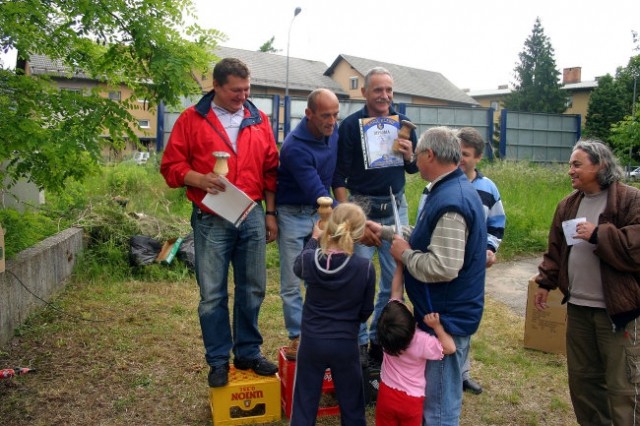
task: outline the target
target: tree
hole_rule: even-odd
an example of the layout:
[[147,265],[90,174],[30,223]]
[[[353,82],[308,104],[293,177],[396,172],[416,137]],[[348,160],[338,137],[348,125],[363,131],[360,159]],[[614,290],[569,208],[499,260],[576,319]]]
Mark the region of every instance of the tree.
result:
[[[207,70],[214,57],[211,50],[225,35],[215,30],[205,30],[187,20],[195,22],[195,11],[192,0],[104,0],[97,2],[74,0],[13,0],[0,3],[0,48],[4,53],[15,49],[19,53],[16,69],[0,68],[0,161],[4,166],[0,171],[0,188],[14,184],[19,178],[26,178],[41,188],[60,191],[68,178],[80,179],[96,168],[103,146],[122,148],[126,139],[138,141],[132,129],[138,124],[127,110],[139,108],[137,99],[146,99],[148,107],[155,108],[160,101],[173,105],[178,104],[181,97],[201,92],[193,75]],[[117,102],[106,99],[97,88],[89,93],[74,93],[57,89],[49,78],[25,74],[25,65],[32,54],[41,54],[61,63],[70,74],[82,73],[110,88],[125,85],[132,90],[131,98]],[[100,137],[107,130],[110,138]]]
[[[630,58],[626,67],[618,67],[615,79],[608,75],[598,80],[598,87],[592,94],[590,98],[585,135],[596,137],[610,144],[612,148],[621,161],[632,164],[638,161],[640,150],[640,116],[637,105],[638,93],[637,81],[640,74],[640,55],[635,55]],[[632,31],[635,52],[640,52],[640,46],[636,32]]]
[[260,47],[258,51],[260,52],[271,53],[276,53],[280,52],[281,49],[276,49],[273,44],[274,44],[275,36],[272,36],[269,40],[262,45]]
[[598,79],[598,87],[591,93],[586,117],[585,136],[599,139],[605,142],[609,142],[610,133],[612,124],[622,120],[627,112],[626,105],[620,85],[611,75],[608,74]]
[[640,152],[640,109],[637,108],[634,115],[628,115],[621,121],[612,125],[610,138],[614,151],[622,163],[637,164]]
[[[631,164],[638,163],[640,156],[640,111],[638,95],[638,79],[640,76],[640,54],[630,58],[627,67],[618,69],[616,80],[621,92],[621,102],[623,106],[623,117],[617,121],[611,121],[610,126],[610,143],[621,161]],[[637,46],[636,50],[640,50]]]
[[560,73],[556,68],[553,48],[549,39],[544,33],[540,18],[536,18],[532,33],[525,42],[524,49],[519,55],[519,61],[515,68],[515,90],[503,101],[506,109],[530,112],[553,113],[562,113],[566,108],[565,103],[566,97],[560,89],[559,78]]

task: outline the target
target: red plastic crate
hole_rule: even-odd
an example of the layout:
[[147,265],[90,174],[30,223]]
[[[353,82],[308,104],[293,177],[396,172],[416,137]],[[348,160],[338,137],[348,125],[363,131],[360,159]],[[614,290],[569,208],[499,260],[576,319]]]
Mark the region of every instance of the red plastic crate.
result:
[[[291,361],[286,359],[285,354],[286,346],[279,349],[279,373],[281,381],[281,402],[282,408],[286,417],[290,418],[291,414],[293,390],[293,386],[295,375],[295,371],[296,361]],[[332,395],[335,401],[335,391],[330,369],[327,369],[323,380],[322,391],[322,395]],[[336,401],[336,405],[325,407],[319,407],[317,416],[321,416],[336,415],[340,414],[340,409]]]

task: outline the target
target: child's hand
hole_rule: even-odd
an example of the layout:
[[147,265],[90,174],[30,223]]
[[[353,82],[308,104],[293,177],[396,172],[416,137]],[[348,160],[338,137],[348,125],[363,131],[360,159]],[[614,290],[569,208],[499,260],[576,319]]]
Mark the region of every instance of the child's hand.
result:
[[425,324],[434,329],[438,326],[440,325],[439,313],[429,313],[424,316],[423,320]]
[[319,240],[320,236],[322,235],[323,231],[324,230],[320,229],[319,224],[320,221],[317,221],[314,225],[312,233],[312,238]]

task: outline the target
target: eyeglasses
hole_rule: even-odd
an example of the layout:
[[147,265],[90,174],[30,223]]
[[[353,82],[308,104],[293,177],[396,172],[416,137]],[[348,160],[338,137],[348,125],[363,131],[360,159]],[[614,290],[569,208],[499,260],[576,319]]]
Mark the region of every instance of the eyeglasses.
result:
[[428,150],[424,150],[417,152],[419,151],[414,152],[413,157],[414,162],[416,160],[417,160],[419,155],[422,154],[426,153],[427,151]]

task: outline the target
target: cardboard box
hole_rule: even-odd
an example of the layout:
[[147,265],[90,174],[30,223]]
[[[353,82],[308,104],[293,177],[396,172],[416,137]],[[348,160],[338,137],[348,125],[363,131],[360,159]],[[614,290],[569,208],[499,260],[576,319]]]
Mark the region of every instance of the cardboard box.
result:
[[533,303],[536,291],[539,287],[532,277],[529,281],[525,323],[524,340],[524,347],[551,353],[562,354],[566,354],[566,304],[562,305],[563,294],[558,290],[554,290],[549,293],[547,301],[547,308],[543,311],[536,310]]
[[5,254],[4,231],[2,227],[0,225],[0,273],[4,272],[5,270],[5,259],[6,255]]
[[258,376],[251,370],[237,370],[231,366],[229,373],[229,383],[223,387],[210,388],[210,405],[214,426],[222,426],[252,424],[268,423],[281,420],[280,393],[280,381],[278,376]]

